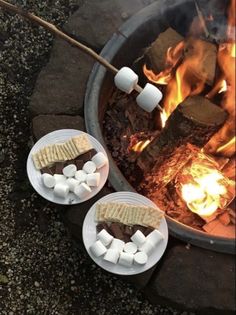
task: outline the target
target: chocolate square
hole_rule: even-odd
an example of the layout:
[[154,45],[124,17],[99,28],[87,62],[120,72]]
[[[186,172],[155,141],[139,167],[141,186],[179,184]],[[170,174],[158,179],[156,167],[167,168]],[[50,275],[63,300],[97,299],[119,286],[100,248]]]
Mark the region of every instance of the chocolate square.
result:
[[77,167],[77,170],[82,170],[84,164],[83,160],[79,159],[77,159],[76,158],[75,163]]
[[63,174],[63,172],[62,171],[65,165],[65,163],[63,162],[56,162],[55,165],[55,174]]
[[49,167],[44,167],[46,168],[42,168],[41,171],[42,174],[46,173],[52,175],[54,174],[53,171],[54,170],[52,166],[51,168]]
[[110,228],[111,231],[114,237],[119,239],[124,240],[124,233],[123,233],[121,225],[118,223],[111,223]]

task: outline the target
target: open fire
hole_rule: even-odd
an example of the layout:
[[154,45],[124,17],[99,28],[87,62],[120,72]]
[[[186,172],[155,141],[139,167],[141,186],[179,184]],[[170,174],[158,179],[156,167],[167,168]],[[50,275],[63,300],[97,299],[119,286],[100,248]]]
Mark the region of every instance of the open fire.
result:
[[[195,34],[190,34],[187,38],[181,41],[174,47],[169,47],[166,53],[166,65],[164,70],[156,74],[144,64],[143,70],[145,75],[151,82],[161,85],[166,85],[165,96],[163,102],[163,113],[161,113],[161,122],[163,129],[172,112],[188,97],[202,93],[209,99],[214,101],[218,94],[224,94],[220,103],[221,107],[227,111],[229,115],[223,127],[215,134],[212,137],[202,150],[206,153],[217,154],[228,157],[232,157],[235,153],[235,22],[235,0],[231,0],[228,12],[228,22],[226,42],[219,44],[217,50],[216,66],[220,71],[210,92],[204,93],[209,75],[209,72],[205,71],[204,64],[212,55],[212,45],[203,40],[196,37],[196,25],[198,30],[198,34],[206,28],[203,18],[199,18],[198,25],[194,19],[194,27],[192,26],[190,31]],[[198,158],[190,164],[184,167],[175,179],[177,188],[181,197],[186,203],[189,209],[203,218],[208,219],[220,209],[225,209],[234,197],[234,193],[229,195],[229,190],[234,191],[234,182],[225,177],[223,173],[217,169],[212,157],[210,158],[205,155],[205,159]],[[144,144],[139,142],[139,149],[147,147]],[[215,18],[211,16],[212,22]]]
[[[108,145],[111,149],[112,155],[123,172],[136,189],[150,198],[171,217],[194,228],[213,234],[229,237],[235,237],[235,209],[233,203],[235,199],[235,4],[235,0],[230,0],[227,12],[227,25],[224,38],[217,39],[208,32],[208,25],[214,22],[214,14],[206,15],[199,13],[200,7],[196,7],[197,14],[185,38],[170,27],[161,33],[146,53],[143,71],[148,80],[156,84],[162,90],[164,97],[161,105],[164,112],[153,115],[144,114],[132,104],[130,98],[126,101],[119,95],[117,100],[118,104],[116,110],[110,110],[108,114],[109,126],[113,124],[119,127],[115,130],[117,141],[111,138],[110,128],[114,130],[114,126],[110,127],[105,135]],[[117,108],[125,113],[122,119],[117,123]],[[114,98],[111,102],[114,107]],[[119,141],[122,136],[125,140]]]

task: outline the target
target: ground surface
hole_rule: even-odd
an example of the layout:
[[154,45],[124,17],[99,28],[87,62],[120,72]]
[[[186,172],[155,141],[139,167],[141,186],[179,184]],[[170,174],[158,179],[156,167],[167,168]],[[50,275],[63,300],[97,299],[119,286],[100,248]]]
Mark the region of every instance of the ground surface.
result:
[[[47,315],[58,314],[62,315],[113,314],[180,314],[170,308],[154,307],[138,292],[133,287],[96,267],[89,258],[81,246],[75,243],[67,233],[61,218],[61,209],[48,203],[37,195],[29,185],[25,170],[26,159],[32,143],[30,132],[30,119],[27,108],[30,95],[32,94],[38,73],[48,60],[53,38],[44,31],[35,26],[33,27],[19,18],[8,14],[4,14],[0,11],[0,162],[0,289],[0,314],[9,315],[20,314]],[[52,0],[30,1],[18,0],[12,2],[22,5],[54,23],[61,25],[75,9],[79,8],[83,0]]]

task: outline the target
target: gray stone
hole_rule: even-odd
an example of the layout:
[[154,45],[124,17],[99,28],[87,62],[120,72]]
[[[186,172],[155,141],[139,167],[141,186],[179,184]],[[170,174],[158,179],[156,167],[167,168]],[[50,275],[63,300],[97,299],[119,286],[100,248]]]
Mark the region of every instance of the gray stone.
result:
[[84,42],[88,43],[92,47],[93,47],[97,50],[101,50],[101,49],[112,35],[115,31],[116,32],[122,23],[131,16],[146,6],[155,1],[151,0],[143,1],[145,0],[99,0],[87,0],[84,4],[70,19],[69,24],[65,26],[65,30],[70,33],[74,35],[79,39]]
[[68,43],[56,38],[49,63],[42,70],[38,77],[34,91],[30,101],[29,109],[32,116],[43,114],[54,114],[77,115],[83,113],[83,105],[87,79],[94,63],[92,59],[78,50],[78,49],[71,47]]
[[50,132],[60,129],[75,129],[84,131],[85,129],[84,120],[82,117],[78,116],[55,115],[54,115],[40,115],[33,118],[32,123],[32,128],[33,134],[36,140],[38,140],[45,135]]
[[172,248],[167,252],[162,264],[146,289],[145,292],[149,299],[154,303],[168,303],[177,305],[186,310],[200,311],[204,315],[211,313],[222,312],[222,314],[234,314],[235,310],[235,257],[232,255],[227,255],[206,250],[192,246],[188,249],[183,245],[180,244]]

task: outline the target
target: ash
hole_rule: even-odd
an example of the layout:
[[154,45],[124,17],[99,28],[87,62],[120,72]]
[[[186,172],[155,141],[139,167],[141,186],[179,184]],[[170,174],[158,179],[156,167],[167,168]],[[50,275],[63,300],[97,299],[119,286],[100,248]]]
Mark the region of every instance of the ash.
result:
[[[0,135],[0,196],[1,200],[0,209],[0,315],[29,314],[37,315],[70,314],[176,314],[180,314],[170,308],[155,307],[149,304],[142,294],[137,292],[133,287],[96,267],[83,249],[69,237],[61,219],[60,212],[65,210],[48,203],[36,194],[30,186],[27,178],[25,169],[26,159],[32,144],[30,133],[30,117],[27,109],[30,95],[32,94],[37,75],[42,67],[47,63],[53,40],[52,36],[42,29],[32,25],[16,16],[4,13],[0,10],[0,117],[1,124]],[[69,15],[82,4],[83,0],[23,1],[18,0],[11,2],[21,5],[58,25],[62,25]]]

